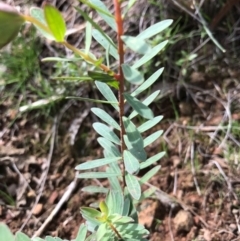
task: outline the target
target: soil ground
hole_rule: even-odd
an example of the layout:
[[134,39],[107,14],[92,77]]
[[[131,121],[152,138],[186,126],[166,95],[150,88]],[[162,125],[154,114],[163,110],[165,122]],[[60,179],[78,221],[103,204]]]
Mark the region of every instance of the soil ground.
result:
[[[214,241],[229,241],[240,240],[240,133],[240,70],[239,27],[240,6],[236,5],[216,27],[215,36],[227,51],[224,55],[211,41],[198,51],[198,57],[195,62],[184,60],[184,55],[180,55],[179,49],[188,53],[193,52],[201,43],[184,37],[166,50],[161,66],[165,66],[165,74],[153,88],[162,90],[160,98],[151,105],[155,115],[163,115],[164,119],[159,125],[150,130],[149,134],[157,130],[164,130],[163,136],[146,149],[149,157],[161,151],[166,151],[166,155],[160,160],[161,168],[158,174],[149,183],[159,188],[154,198],[148,199],[138,206],[140,220],[151,232],[149,239],[153,241]],[[14,233],[20,229],[30,236],[37,235],[42,236],[51,235],[73,240],[83,219],[80,214],[80,206],[86,206],[103,198],[99,195],[88,194],[80,189],[90,184],[108,186],[106,181],[76,179],[74,167],[80,163],[102,157],[102,150],[96,141],[97,135],[91,126],[97,119],[91,114],[90,109],[94,105],[78,101],[66,100],[55,103],[52,107],[28,111],[19,115],[17,106],[21,103],[22,93],[7,96],[5,92],[11,92],[13,84],[1,90],[0,117],[0,220],[6,223]],[[188,22],[175,36],[193,33],[198,23],[192,23],[193,18],[175,6],[166,3],[162,16],[177,20],[180,16]],[[148,19],[147,25],[160,20],[155,6],[144,0],[138,2],[138,6],[133,9],[133,15],[144,10],[153,17]],[[75,95],[101,97],[91,85],[82,84],[71,89]],[[39,59],[56,54],[56,50],[64,51],[56,45],[40,40],[41,48]],[[138,24],[142,21],[140,15],[139,22],[129,19],[126,30],[130,33],[136,33],[147,26]],[[56,2],[70,23],[73,17],[69,4]],[[41,74],[48,77],[56,71],[53,65],[41,63]],[[69,196],[51,220],[44,227],[44,222],[52,215],[53,211],[61,202],[63,195],[69,191]],[[158,56],[146,72],[146,76],[158,66]],[[224,3],[214,9],[212,17],[208,8],[202,9],[213,18]],[[74,16],[73,29],[82,24],[81,20]],[[36,96],[30,92],[26,92],[28,100],[37,101]],[[226,23],[235,24],[230,34],[227,30]],[[76,36],[72,35],[69,41],[76,42]],[[35,0],[34,4],[40,6],[43,2]],[[180,6],[186,6],[180,1]],[[149,4],[146,9],[145,2]],[[180,27],[183,22],[179,20]]]

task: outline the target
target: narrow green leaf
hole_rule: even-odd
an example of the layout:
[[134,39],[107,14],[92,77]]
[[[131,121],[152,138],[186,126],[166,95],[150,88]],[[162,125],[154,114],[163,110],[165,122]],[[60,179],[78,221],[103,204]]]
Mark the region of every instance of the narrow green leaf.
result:
[[[109,51],[110,54],[117,60],[119,60],[119,55],[117,49],[114,44],[114,42],[112,45],[109,43],[109,40],[111,41],[113,42],[109,36],[105,35],[104,37],[101,33],[101,32],[96,29],[93,29],[92,34],[94,38],[105,50]],[[106,41],[106,36],[110,39]]]
[[160,122],[163,118],[163,116],[157,116],[152,119],[147,121],[137,128],[140,133],[142,133],[150,129]]
[[40,60],[43,62],[48,62],[52,61],[55,62],[53,61],[60,62],[79,62],[79,61],[83,59],[81,58],[69,58],[53,57],[47,57]]
[[128,4],[124,12],[124,15],[126,15],[126,14],[132,7],[136,2],[136,0],[129,0],[128,3]]
[[112,157],[117,157],[121,156],[121,155],[118,149],[113,143],[106,139],[101,137],[100,137],[97,139],[100,145],[108,152],[112,154]]
[[17,9],[9,5],[2,2],[0,2],[0,49],[2,48],[13,40],[18,34],[22,25],[25,21],[25,20],[17,10]]
[[143,55],[149,53],[151,50],[152,49],[150,45],[146,43],[144,39],[136,38],[138,37],[127,36],[123,36],[121,37],[123,41],[126,45],[128,47],[135,52]]
[[98,179],[102,178],[106,178],[118,176],[118,173],[114,173],[98,172],[84,172],[86,173],[81,173],[76,176],[79,178],[85,179],[90,178],[100,178]]
[[79,228],[77,236],[75,240],[73,241],[84,241],[86,238],[87,232],[87,228],[85,224],[81,224]]
[[[88,215],[83,211],[82,212],[82,207],[80,212],[83,218],[84,219],[86,220],[86,224],[88,229],[88,231],[93,232],[95,231],[97,227],[101,224],[101,222],[95,218]],[[84,241],[88,240],[91,241],[92,241],[91,239],[89,240],[88,238]]]
[[47,99],[43,99],[37,100],[37,101],[27,105],[22,106],[19,108],[19,112],[25,112],[33,109],[42,108],[42,107],[57,101],[59,101],[65,98],[62,96],[52,96]]
[[118,214],[115,214],[111,219],[112,223],[119,224],[121,224],[133,222],[135,221],[130,217],[126,216],[122,216]]
[[134,199],[139,200],[141,196],[141,188],[137,178],[134,176],[128,173],[129,174],[126,174],[125,178],[127,187],[130,194]]
[[153,114],[152,110],[144,104],[134,97],[133,97],[129,94],[125,93],[123,94],[127,101],[130,105],[138,114],[147,119],[152,119],[154,117]]
[[140,169],[143,169],[150,166],[155,163],[163,157],[166,153],[167,152],[161,152],[151,157],[144,162],[140,163]]
[[45,241],[55,241],[53,237],[49,236],[46,236],[45,239]]
[[44,29],[39,26],[35,23],[33,23],[34,25],[41,34],[46,38],[50,40],[55,40],[54,36],[53,35],[47,25],[47,22],[46,22],[43,9],[36,7],[31,7],[30,10],[30,16],[31,16],[37,20],[45,26],[48,30],[48,32]]
[[165,68],[161,68],[158,70],[153,74],[145,81],[144,81],[142,85],[137,88],[131,95],[134,97],[135,97],[144,91],[151,86],[152,86],[155,81],[158,80],[158,79],[162,73],[164,69]]
[[164,20],[153,25],[152,25],[140,33],[136,38],[139,39],[148,39],[155,35],[159,33],[170,26],[172,24],[173,20],[169,20],[171,19],[167,20]]
[[91,108],[91,111],[97,116],[105,122],[111,126],[118,130],[120,130],[120,126],[119,125],[108,113],[103,110],[99,108]]
[[107,197],[106,202],[109,209],[109,214],[122,213],[123,209],[124,201],[124,196],[121,190],[115,190],[111,188]]
[[150,60],[155,56],[167,45],[168,41],[168,40],[165,41],[157,45],[154,48],[153,47],[151,51],[147,53],[132,66],[132,67],[137,69],[138,68]]
[[81,190],[85,192],[92,193],[108,193],[108,189],[103,187],[94,186],[90,185],[90,186],[83,187]]
[[131,207],[130,200],[127,196],[124,200],[124,204],[122,214],[122,216],[128,216],[130,211],[130,205]]
[[96,8],[95,8],[98,13],[111,28],[116,32],[117,30],[115,19],[114,17],[102,1],[98,0],[89,0],[89,2],[93,3]]
[[147,157],[147,155],[144,149],[143,144],[143,139],[137,128],[128,118],[124,116],[123,118],[123,122],[125,129],[127,137],[127,139],[124,135],[124,140],[126,145],[131,153],[140,161],[145,161]]
[[38,237],[34,237],[33,236],[32,241],[44,241],[44,240]]
[[128,149],[131,153],[134,156],[141,162],[142,162],[146,161],[147,157],[146,150],[145,152],[144,148],[138,149],[140,148],[134,147],[132,147],[130,142],[129,142],[127,137],[125,134],[124,139],[124,140],[126,144]]
[[138,85],[142,83],[144,80],[144,78],[142,74],[137,70],[126,64],[122,64],[122,68],[125,79],[132,84]]
[[100,100],[87,98],[81,97],[72,96],[68,96],[64,98],[69,99],[76,99],[90,102],[101,103],[115,105],[117,105],[118,102],[113,102]]
[[134,223],[129,223],[120,225],[119,226],[117,229],[121,236],[122,234],[124,238],[124,240],[133,241],[144,241],[146,240],[142,238],[150,233],[149,232],[143,225]]
[[80,164],[75,167],[75,170],[86,170],[95,168],[109,164],[113,162],[116,162],[122,158],[120,157],[113,157],[111,158],[104,158],[91,161],[88,161],[84,163]]
[[109,238],[113,235],[110,234],[111,232],[109,225],[106,223],[101,224],[99,227],[98,227],[96,235],[97,239],[97,241],[102,241],[105,236],[106,238],[106,234]]
[[148,198],[152,197],[155,193],[157,189],[156,187],[152,187],[150,188],[149,188],[143,192],[139,201],[142,201],[147,199]]
[[141,183],[145,183],[149,181],[149,179],[150,179],[160,170],[161,166],[159,165],[157,166],[156,166],[146,173],[140,180]]
[[124,116],[123,118],[123,122],[128,139],[131,145],[132,146],[137,148],[138,149],[144,148],[143,147],[143,139],[137,128],[128,118]]
[[97,81],[95,81],[95,83],[98,89],[101,93],[108,101],[112,103],[116,103],[117,104],[112,104],[113,107],[119,112],[118,100],[117,99],[113,92],[107,84]]
[[144,139],[144,148],[152,143],[156,140],[162,135],[163,131],[164,130],[160,130],[152,134]]
[[89,53],[92,41],[92,24],[90,22],[86,22],[85,37],[85,54],[88,55]]
[[[141,103],[146,106],[149,106],[156,98],[159,94],[160,92],[160,90],[158,90],[154,92],[149,96],[142,102]],[[131,119],[138,115],[140,113],[135,110],[129,115],[129,119]],[[136,97],[131,97],[134,98]]]
[[108,207],[109,211],[110,214],[115,213],[115,206],[116,208],[115,201],[115,195],[114,197],[112,190],[111,192],[111,188],[106,198],[106,203]]
[[[112,170],[108,172],[113,172],[118,174],[118,176],[121,176],[122,173],[120,168],[118,164],[119,163],[114,162],[109,164],[109,169]],[[108,157],[112,157],[112,155],[108,155],[110,156],[106,156]]]
[[61,238],[57,237],[55,237],[55,241],[67,241],[69,241],[65,239],[63,240]]
[[66,25],[64,20],[60,12],[53,6],[47,3],[47,4],[44,5],[44,13],[45,19],[50,30],[55,38],[55,41],[60,42],[64,42],[64,39],[66,31]]
[[15,239],[13,235],[7,225],[3,223],[0,223],[0,235],[2,238],[3,236],[5,240],[8,241],[15,241]]
[[15,236],[15,241],[31,241],[31,240],[28,236],[21,232],[17,232]]
[[116,144],[120,145],[120,141],[119,137],[115,134],[111,128],[104,124],[97,122],[93,124],[93,127],[98,134],[110,141]]
[[99,208],[101,212],[101,213],[107,216],[109,216],[109,209],[105,201],[103,199],[102,202],[101,200],[99,204]]
[[83,76],[74,77],[68,76],[62,76],[60,77],[50,77],[51,79],[56,80],[60,80],[64,82],[65,83],[81,82],[86,81],[93,81],[93,79],[89,77]]
[[[121,186],[119,180],[117,176],[111,176],[113,177],[108,177],[109,182],[112,190],[118,191],[121,192]],[[108,173],[114,173],[112,172],[116,173],[112,168],[110,168],[105,171]],[[121,173],[118,173],[118,176],[121,176]]]
[[123,157],[126,171],[131,174],[137,173],[139,170],[139,162],[137,158],[129,151],[128,150],[124,150]]
[[114,17],[109,11],[105,11],[96,5],[92,4],[89,0],[78,0],[81,2],[85,4],[90,7],[90,8],[102,13],[105,15],[110,16],[108,17],[114,18]]
[[115,89],[119,89],[119,82],[112,76],[111,75],[100,72],[92,71],[88,71],[88,77],[89,75],[92,79],[103,82],[109,85],[110,86],[114,87]]
[[81,207],[81,213],[85,215],[86,216],[96,219],[99,217],[101,217],[101,212],[93,208],[89,207]]
[[139,222],[138,215],[138,214],[135,203],[138,200],[133,200],[131,196],[127,187],[125,187],[125,198],[129,200],[130,202],[129,201],[130,206],[129,207],[129,211],[127,215],[128,216],[134,219],[134,222],[137,223]]
[[115,46],[109,39],[107,36],[98,24],[88,16],[89,15],[84,12],[84,11],[77,7],[74,8],[84,17],[85,21],[87,21],[91,23],[105,38],[111,45]]

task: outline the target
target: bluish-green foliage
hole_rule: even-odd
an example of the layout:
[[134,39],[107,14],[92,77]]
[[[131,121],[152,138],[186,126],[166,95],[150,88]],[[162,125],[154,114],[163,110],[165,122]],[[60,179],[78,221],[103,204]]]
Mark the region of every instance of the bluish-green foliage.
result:
[[[137,212],[135,207],[136,203],[153,194],[155,189],[151,188],[143,192],[141,187],[159,171],[161,165],[156,165],[147,172],[142,178],[138,178],[138,172],[144,168],[148,168],[160,160],[165,152],[161,152],[149,157],[145,148],[160,137],[163,132],[159,130],[144,138],[142,134],[156,125],[162,120],[162,116],[155,117],[149,105],[156,99],[160,91],[153,92],[142,101],[139,96],[155,82],[163,72],[163,68],[158,70],[145,80],[140,68],[162,50],[167,44],[167,40],[152,47],[148,40],[171,25],[172,20],[165,20],[151,26],[137,36],[120,36],[125,46],[140,56],[136,62],[131,64],[122,63],[118,66],[122,69],[123,79],[118,79],[118,74],[109,68],[110,55],[116,60],[120,60],[118,46],[87,13],[76,7],[76,9],[87,21],[85,46],[84,50],[77,49],[65,40],[66,26],[63,18],[56,8],[46,3],[43,9],[33,7],[30,12],[31,17],[19,16],[20,20],[24,19],[33,23],[46,38],[52,39],[70,49],[79,57],[79,61],[84,61],[90,66],[94,67],[94,71],[88,71],[88,75],[79,78],[85,81],[94,81],[95,85],[104,98],[103,100],[81,99],[108,104],[118,112],[120,123],[103,110],[99,108],[91,108],[92,112],[104,123],[100,122],[93,123],[93,128],[101,136],[97,139],[103,150],[103,158],[79,164],[75,169],[79,171],[78,178],[109,179],[109,188],[94,186],[83,187],[83,190],[92,193],[106,193],[106,200],[99,202],[99,208],[81,207],[81,214],[87,223],[81,225],[75,241],[90,241],[127,240],[132,241],[147,240],[149,232],[145,227],[139,224]],[[86,4],[98,13],[113,30],[117,32],[117,23],[103,2],[99,0],[80,1]],[[15,240],[6,225],[0,225],[0,237],[5,237],[9,241],[17,240],[26,241],[31,240],[27,236],[20,232],[16,234]],[[97,59],[90,51],[92,36],[106,51],[102,54],[103,58]],[[118,95],[124,96],[124,104],[128,104],[133,110],[125,117],[122,112],[123,107],[111,87],[118,90]],[[125,80],[135,87],[135,92],[122,92],[118,82]],[[135,120],[138,115],[144,118],[144,122],[139,126]],[[46,236],[45,241],[56,241],[62,239]],[[135,1],[130,1],[124,12],[125,15]],[[103,166],[105,171],[97,172],[96,168]],[[50,57],[50,61],[59,60]],[[87,237],[87,230],[92,234]],[[33,238],[39,241],[44,239]]]

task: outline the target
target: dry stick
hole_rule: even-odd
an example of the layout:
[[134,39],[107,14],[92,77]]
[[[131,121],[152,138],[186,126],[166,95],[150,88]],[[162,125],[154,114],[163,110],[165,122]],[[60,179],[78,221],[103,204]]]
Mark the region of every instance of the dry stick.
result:
[[[28,182],[24,176],[19,170],[15,163],[11,160],[11,163],[13,168],[16,172],[22,179],[28,189],[33,193],[35,193],[31,187],[30,186]],[[20,197],[22,197],[25,190],[25,187],[23,192],[21,192],[21,195],[17,197],[18,200],[22,198]]]
[[188,14],[200,23],[201,23],[200,19],[189,10],[182,5],[176,0],[172,0],[173,3],[182,10]]
[[232,186],[232,184],[224,172],[222,168],[217,161],[213,160],[212,159],[212,163],[216,165],[216,166],[219,170],[219,171],[225,180],[226,182],[230,193],[233,194],[234,197],[237,201],[238,199],[238,198],[236,194],[234,192]]
[[164,139],[167,143],[170,148],[174,148],[174,147],[171,143],[169,139],[168,140],[167,136],[171,131],[174,127],[174,124],[171,124],[168,128],[164,133],[163,137]]
[[47,161],[47,165],[44,176],[45,175],[43,179],[40,187],[38,196],[37,196],[34,204],[33,207],[28,215],[28,216],[22,225],[19,231],[23,231],[22,230],[28,222],[30,219],[36,206],[38,203],[42,195],[45,185],[50,167],[51,162],[53,153],[55,140],[56,134],[56,130],[58,118],[56,117],[55,116],[52,130],[52,135],[51,139],[50,148]]
[[[237,216],[240,216],[236,213],[233,213],[235,218],[238,230],[238,234],[240,234],[240,230],[239,217]],[[237,210],[238,212],[240,211],[238,210]]]
[[[203,5],[205,1],[206,0],[201,0],[201,2],[199,4],[199,12],[200,10]],[[195,9],[195,13],[196,15],[198,10],[196,9]]]
[[176,195],[177,191],[177,185],[178,177],[178,173],[177,166],[174,171],[174,184],[173,191],[173,195]]
[[219,130],[223,130],[228,129],[228,127],[220,126],[189,126],[181,125],[176,123],[172,124],[176,127],[185,129],[194,130],[198,132],[198,131],[209,132]]
[[171,241],[174,241],[174,236],[172,230],[171,222],[172,212],[172,207],[171,207],[169,212],[168,223],[170,235]]
[[52,211],[51,213],[45,221],[41,226],[35,233],[32,238],[40,236],[48,224],[52,221],[54,217],[59,211],[63,205],[69,198],[75,189],[79,180],[77,177],[78,172],[77,171],[74,179],[69,185],[64,193],[64,194],[58,203]]
[[196,173],[194,165],[194,143],[192,143],[191,146],[191,159],[190,157],[191,163],[191,169],[193,176],[194,181],[198,195],[201,196],[201,193],[198,183],[196,176]]
[[219,147],[220,148],[222,148],[225,144],[225,143],[227,140],[229,136],[232,126],[232,119],[230,107],[231,105],[230,95],[228,92],[227,100],[228,100],[226,104],[227,105],[224,105],[226,112],[226,114],[228,118],[228,123],[227,130],[226,134]]

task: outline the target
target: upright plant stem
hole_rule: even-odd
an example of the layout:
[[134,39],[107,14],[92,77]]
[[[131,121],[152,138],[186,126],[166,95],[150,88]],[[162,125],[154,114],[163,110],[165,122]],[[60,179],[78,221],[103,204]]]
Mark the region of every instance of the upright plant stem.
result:
[[[123,42],[121,38],[124,32],[123,29],[123,21],[121,11],[121,0],[114,0],[115,14],[115,19],[117,26],[117,38],[118,42],[119,62],[119,69],[118,73],[119,89],[118,95],[119,101],[119,110],[120,108],[119,114],[120,126],[121,132],[120,130],[121,146],[121,152],[123,156],[123,153],[126,148],[125,143],[123,137],[125,133],[125,130],[122,117],[124,116],[124,98],[123,94],[124,90],[124,77],[123,72],[121,66],[124,62],[124,47]],[[125,167],[123,164],[123,189],[125,186]]]

